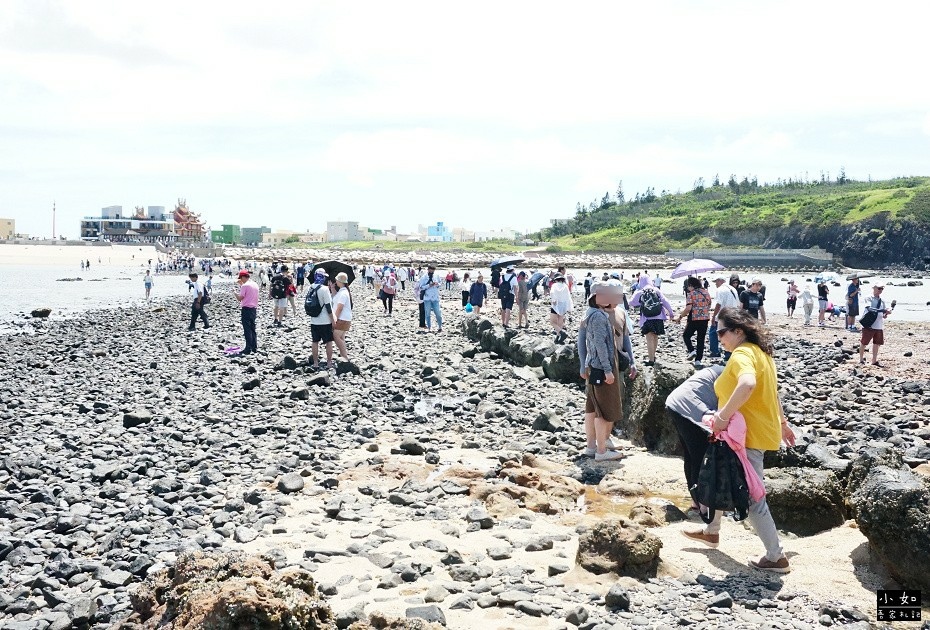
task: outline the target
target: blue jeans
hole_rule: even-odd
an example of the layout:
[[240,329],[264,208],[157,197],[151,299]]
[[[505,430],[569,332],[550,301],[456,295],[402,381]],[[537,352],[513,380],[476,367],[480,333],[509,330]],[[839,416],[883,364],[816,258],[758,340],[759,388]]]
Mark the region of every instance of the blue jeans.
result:
[[428,300],[424,301],[424,305],[426,324],[427,329],[431,328],[431,314],[435,313],[438,328],[442,328],[442,319],[440,309],[440,305],[438,300]]
[[717,333],[717,327],[716,323],[709,327],[708,332],[708,338],[710,353],[711,355],[716,356],[720,354],[719,339]]

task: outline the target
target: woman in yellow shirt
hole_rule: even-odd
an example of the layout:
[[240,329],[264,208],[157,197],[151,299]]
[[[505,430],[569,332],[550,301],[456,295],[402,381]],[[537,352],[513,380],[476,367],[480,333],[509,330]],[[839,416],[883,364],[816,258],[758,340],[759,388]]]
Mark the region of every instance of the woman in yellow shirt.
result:
[[[745,446],[747,457],[761,480],[763,480],[763,459],[765,450],[778,450],[782,440],[789,445],[794,445],[795,437],[786,419],[777,391],[777,375],[770,335],[762,323],[744,310],[725,308],[719,312],[717,333],[721,344],[725,350],[732,353],[723,372],[714,384],[718,400],[718,410],[714,415],[713,430],[715,434],[726,430],[732,416],[738,411],[745,417],[747,430]],[[790,566],[781,546],[776,527],[764,497],[749,506],[748,519],[765,546],[766,552],[760,559],[748,561],[751,567],[778,573],[789,573]],[[718,547],[721,515],[718,510],[715,520],[702,530],[682,532],[686,536],[713,548]]]

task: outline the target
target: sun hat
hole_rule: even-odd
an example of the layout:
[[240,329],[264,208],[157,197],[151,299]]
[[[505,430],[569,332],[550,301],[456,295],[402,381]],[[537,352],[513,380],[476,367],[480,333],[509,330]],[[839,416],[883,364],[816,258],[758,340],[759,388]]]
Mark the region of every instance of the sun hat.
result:
[[720,276],[721,277],[717,277],[713,280],[716,284],[716,282],[726,282],[726,280],[724,277]]
[[344,284],[348,284],[348,277],[346,273],[345,272],[341,272],[337,274],[335,278],[336,282]]
[[591,295],[595,296],[596,303],[601,306],[609,304],[618,304],[622,301],[623,291],[622,287],[619,283],[598,281],[591,284]]

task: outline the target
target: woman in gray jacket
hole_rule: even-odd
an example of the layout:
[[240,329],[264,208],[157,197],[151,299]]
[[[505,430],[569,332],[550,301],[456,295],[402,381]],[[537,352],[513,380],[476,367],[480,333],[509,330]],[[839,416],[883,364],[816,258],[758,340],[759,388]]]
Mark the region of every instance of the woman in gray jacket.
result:
[[[618,364],[615,336],[616,306],[622,299],[622,289],[606,283],[594,283],[592,289],[588,309],[581,323],[577,342],[582,378],[586,379],[585,430],[587,441],[585,455],[594,457],[595,461],[608,461],[622,458],[622,453],[608,448],[608,441],[614,424],[622,418],[622,389]],[[628,334],[624,338],[624,348],[632,357]],[[597,384],[594,375],[603,370],[603,376]]]

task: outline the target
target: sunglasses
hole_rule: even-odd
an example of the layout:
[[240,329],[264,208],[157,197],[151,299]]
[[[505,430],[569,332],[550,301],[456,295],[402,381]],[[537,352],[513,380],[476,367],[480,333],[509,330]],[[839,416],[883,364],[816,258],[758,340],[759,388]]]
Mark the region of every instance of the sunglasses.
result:
[[729,332],[730,328],[718,328],[717,331],[718,338],[725,334],[725,333]]

